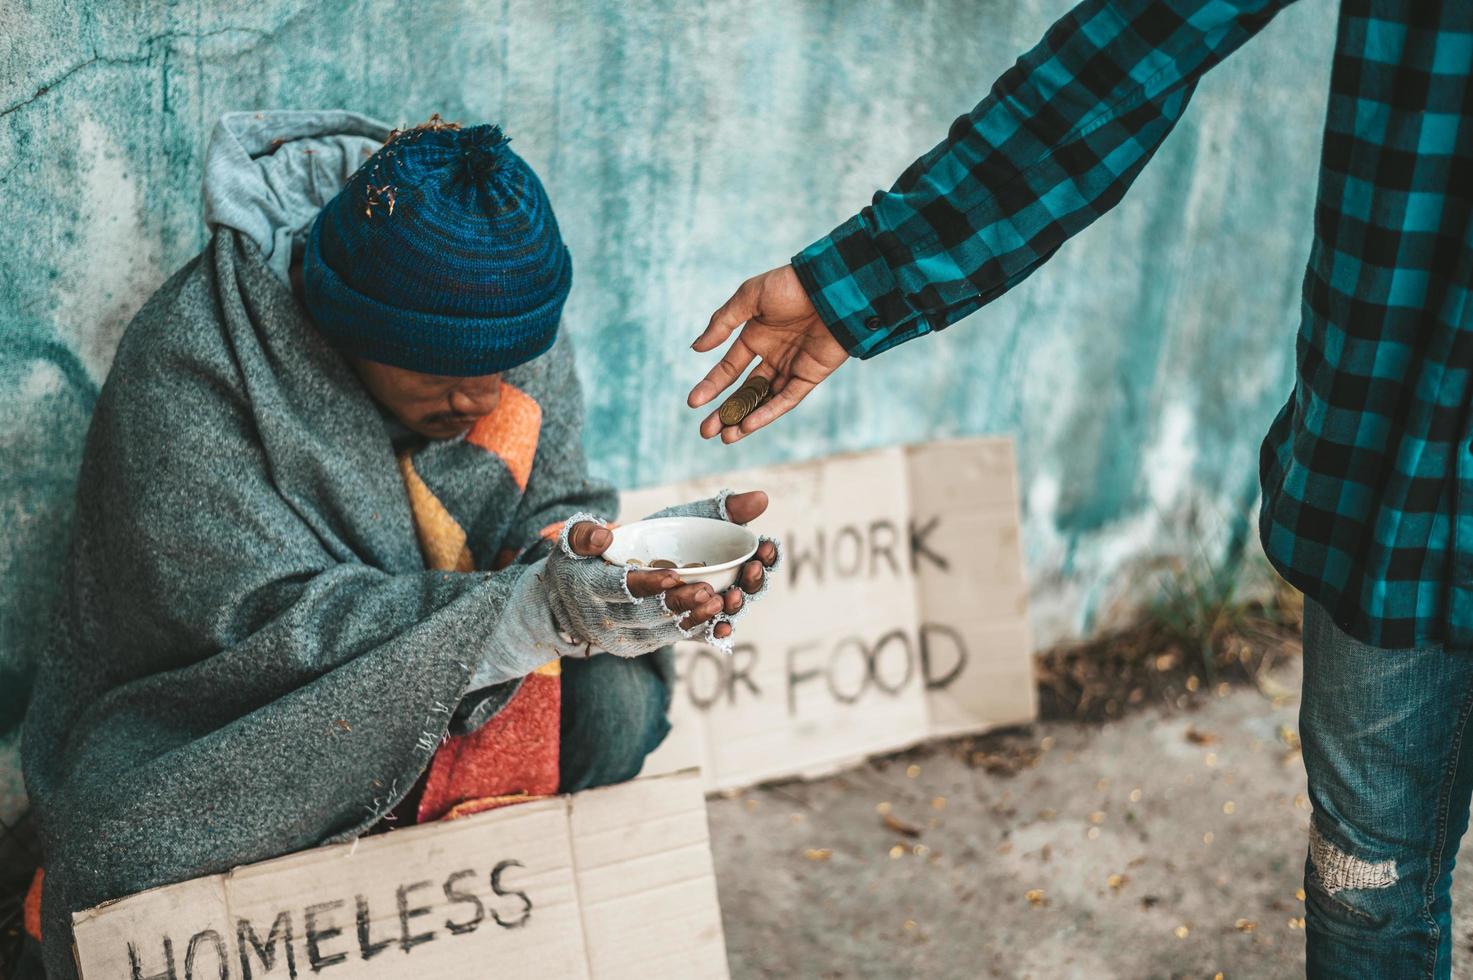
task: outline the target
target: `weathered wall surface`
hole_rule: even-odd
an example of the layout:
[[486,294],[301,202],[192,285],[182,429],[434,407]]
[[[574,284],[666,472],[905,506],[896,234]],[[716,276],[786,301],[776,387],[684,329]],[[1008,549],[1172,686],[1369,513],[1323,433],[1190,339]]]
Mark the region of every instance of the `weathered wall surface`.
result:
[[986,92],[992,80],[1068,6],[1068,0],[721,0],[709,3],[431,0],[409,2],[99,3],[24,0],[0,5],[0,643],[0,729],[12,740],[32,653],[45,640],[85,423],[121,330],[148,293],[204,244],[198,206],[201,153],[211,124],[224,109],[343,106],[401,123],[429,116],[503,123],[549,187],[578,270],[565,325],[578,340],[590,405],[589,448],[599,470],[625,485],[953,434],[1010,432],[1018,438],[1039,639],[1082,628],[1113,596],[1123,564],[1247,531],[1260,436],[1289,389],[1298,286],[1309,243],[1312,196],[1335,13],[1329,0],[1305,0],[1203,83],[1187,116],[1125,203],[1017,290],[950,331],[842,372],[796,416],[731,450],[700,443],[682,397],[707,363],[686,349],[708,314],[745,276],[774,265],[860,207]]

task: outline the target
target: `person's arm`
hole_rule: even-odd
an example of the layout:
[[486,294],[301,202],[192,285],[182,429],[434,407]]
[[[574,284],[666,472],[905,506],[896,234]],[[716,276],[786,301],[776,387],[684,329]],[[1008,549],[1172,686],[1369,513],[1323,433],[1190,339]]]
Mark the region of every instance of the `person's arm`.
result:
[[[794,257],[791,265],[749,280],[712,320],[695,349],[712,350],[745,321],[749,323],[728,355],[691,394],[692,406],[708,403],[758,355],[775,391],[771,402],[748,417],[727,441],[758,428],[792,408],[848,355],[866,358],[952,323],[993,300],[1034,271],[1066,241],[1116,204],[1181,116],[1197,79],[1251,37],[1291,0],[1085,0],[1049,29],[1043,40],[998,80],[988,98],[952,125],[946,139],[909,167],[888,192],[877,193],[872,204]],[[701,431],[712,436],[722,427],[708,418]]]

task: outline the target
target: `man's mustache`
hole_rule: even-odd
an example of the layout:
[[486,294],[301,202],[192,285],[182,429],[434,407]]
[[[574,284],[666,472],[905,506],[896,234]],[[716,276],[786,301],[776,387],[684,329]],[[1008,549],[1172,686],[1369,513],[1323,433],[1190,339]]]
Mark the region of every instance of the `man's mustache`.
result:
[[434,426],[447,425],[463,425],[468,426],[473,424],[479,420],[480,416],[469,416],[446,412],[432,414],[421,419],[421,424]]

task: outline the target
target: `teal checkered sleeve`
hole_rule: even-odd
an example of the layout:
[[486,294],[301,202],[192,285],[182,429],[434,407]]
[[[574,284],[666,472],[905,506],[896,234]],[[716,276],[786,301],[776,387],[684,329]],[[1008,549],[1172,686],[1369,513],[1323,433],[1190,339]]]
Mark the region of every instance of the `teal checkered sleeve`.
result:
[[[1473,3],[1406,0],[1342,0],[1325,128],[1313,244],[1303,287],[1296,387],[1262,447],[1260,535],[1274,567],[1328,610],[1344,631],[1374,646],[1409,646],[1433,642],[1473,645],[1473,128]],[[1027,277],[1067,240],[1116,204],[1184,111],[1196,80],[1265,25],[1285,3],[1236,0],[1087,0],[1064,17],[996,83],[991,94],[865,209],[793,258],[794,268],[824,322],[849,353],[865,358],[956,322]]]

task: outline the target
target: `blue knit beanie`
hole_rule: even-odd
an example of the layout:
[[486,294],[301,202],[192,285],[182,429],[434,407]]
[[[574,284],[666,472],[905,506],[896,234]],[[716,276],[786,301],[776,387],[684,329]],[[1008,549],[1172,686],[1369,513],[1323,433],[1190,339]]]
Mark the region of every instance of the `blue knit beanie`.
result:
[[318,329],[344,353],[397,367],[437,375],[474,376],[501,372],[543,354],[552,346],[571,281],[571,263],[545,191],[533,171],[509,146],[499,127],[484,125],[463,129],[435,118],[426,126],[393,134],[320,212],[310,231],[303,262],[304,298]]

